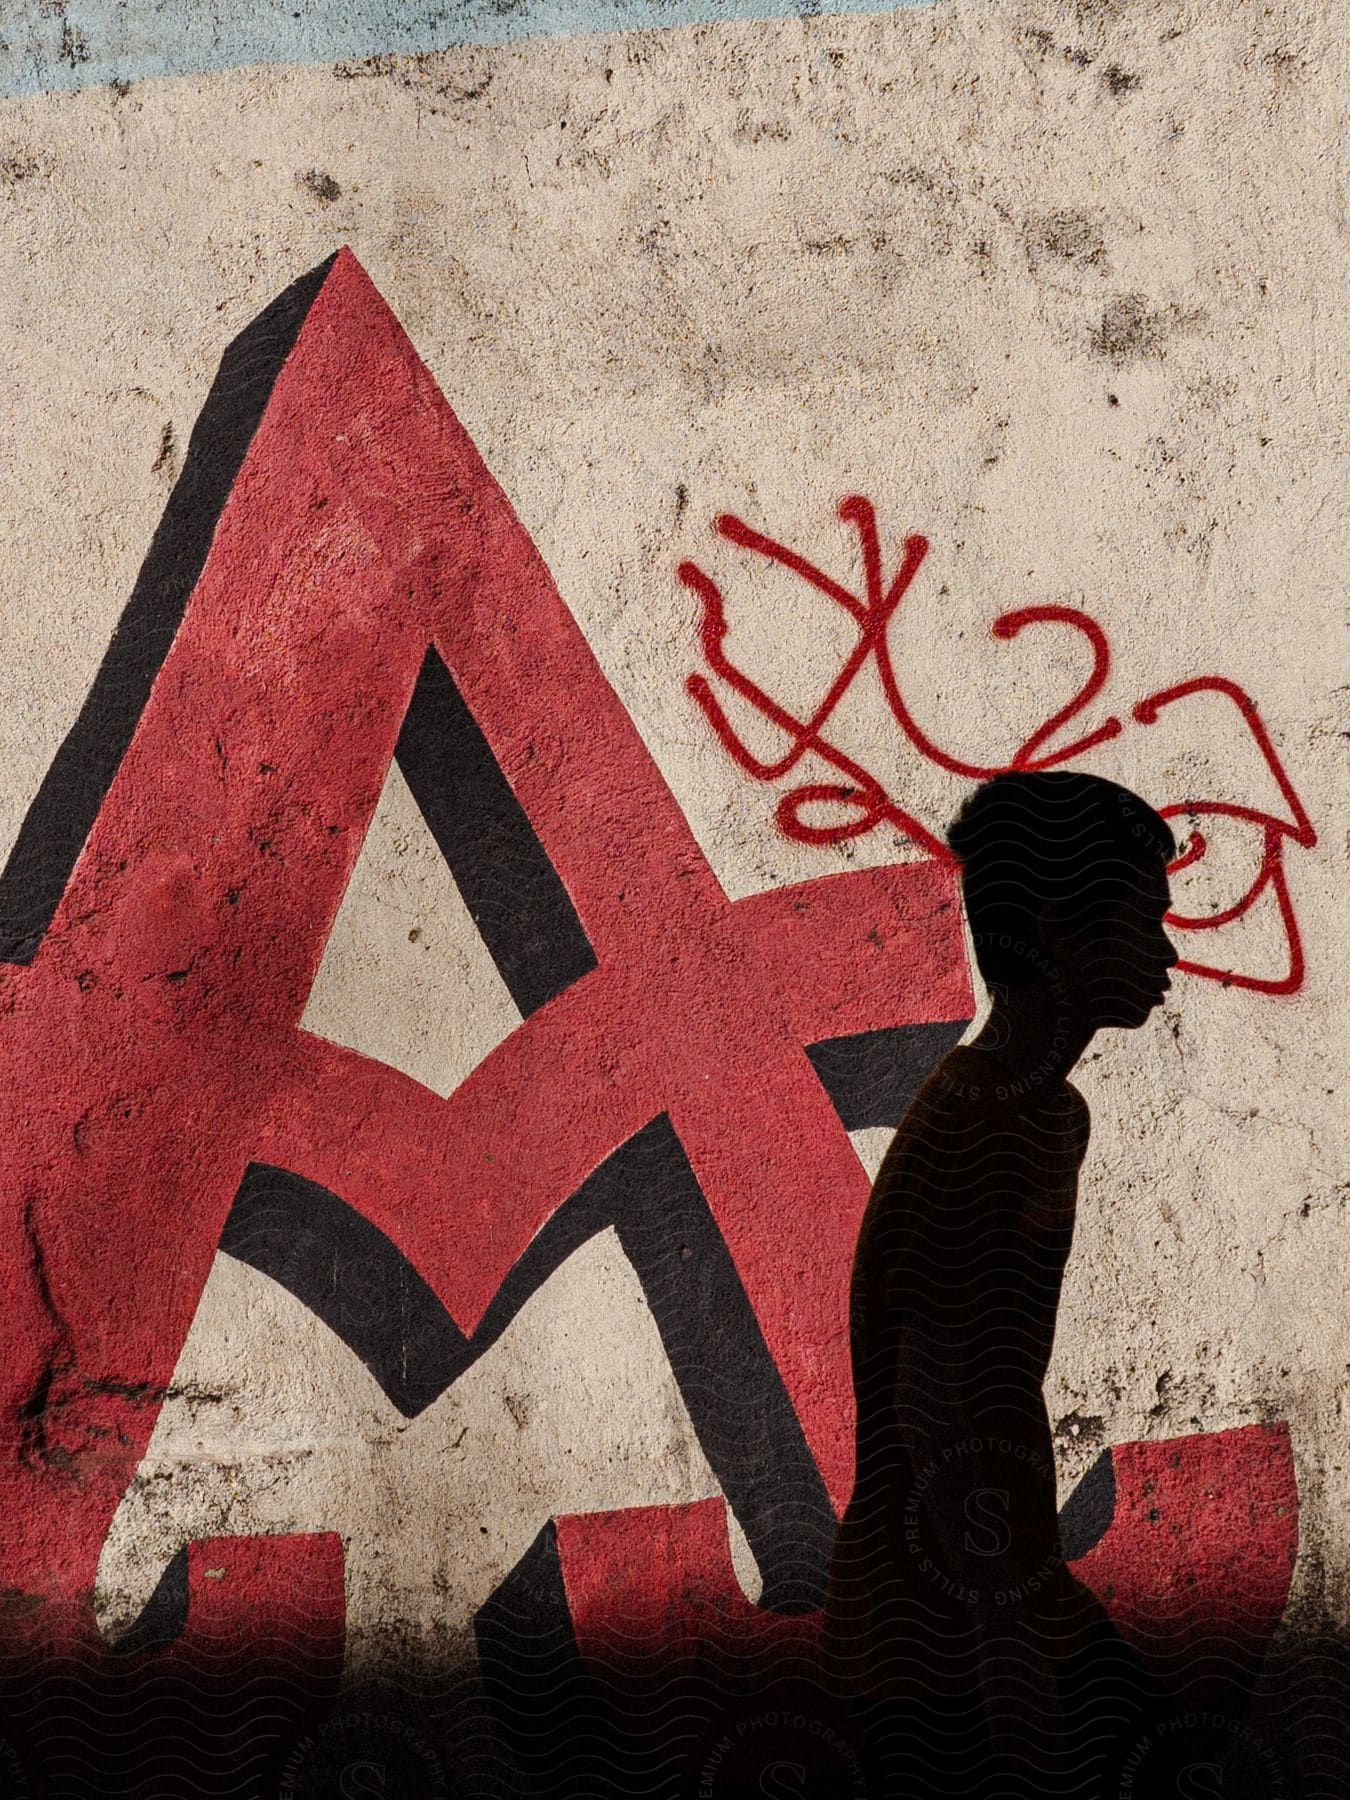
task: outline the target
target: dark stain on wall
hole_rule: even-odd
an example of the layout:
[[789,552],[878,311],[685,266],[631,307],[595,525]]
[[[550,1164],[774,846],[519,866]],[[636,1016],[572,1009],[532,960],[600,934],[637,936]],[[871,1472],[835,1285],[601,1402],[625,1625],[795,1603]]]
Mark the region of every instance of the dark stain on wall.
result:
[[297,176],[297,183],[322,205],[330,204],[341,197],[343,190],[337,181],[328,173],[317,169],[312,168]]

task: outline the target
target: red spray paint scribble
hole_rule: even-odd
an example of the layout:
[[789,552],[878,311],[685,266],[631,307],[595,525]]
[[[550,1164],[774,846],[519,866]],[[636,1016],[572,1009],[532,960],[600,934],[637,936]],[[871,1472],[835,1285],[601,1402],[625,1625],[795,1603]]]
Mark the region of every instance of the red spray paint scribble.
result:
[[[1030,626],[1052,624],[1079,632],[1091,646],[1092,668],[1077,693],[1033,730],[1008,762],[984,765],[954,757],[921,729],[903,698],[886,631],[930,547],[922,535],[905,538],[899,571],[886,585],[875,511],[868,499],[854,495],[841,502],[837,513],[859,533],[864,575],[862,599],[796,552],[727,513],[715,520],[720,535],[789,570],[842,608],[858,626],[859,636],[821,702],[808,719],[800,719],[733,663],[724,651],[728,627],[724,596],[715,582],[692,562],[682,562],[677,575],[702,601],[701,644],[710,672],[790,739],[787,751],[773,762],[757,758],[734,729],[708,678],[692,674],[686,684],[725,749],[750,777],[766,782],[781,779],[810,754],[846,777],[843,783],[805,783],[782,795],[774,813],[781,833],[796,842],[819,845],[844,841],[888,823],[942,862],[955,861],[942,839],[888,793],[879,779],[825,736],[825,727],[871,657],[889,708],[903,735],[922,757],[951,774],[977,782],[1008,770],[1053,769],[1120,735],[1124,727],[1115,714],[1081,737],[1053,749],[1046,746],[1104,690],[1110,671],[1110,646],[1101,625],[1083,612],[1061,605],[1030,606],[999,614],[990,627],[996,640],[1011,641]],[[1131,717],[1140,725],[1152,725],[1164,708],[1197,692],[1216,692],[1232,700],[1290,810],[1287,818],[1220,801],[1192,799],[1160,807],[1163,817],[1226,816],[1252,823],[1263,832],[1262,866],[1250,887],[1234,904],[1211,916],[1169,914],[1168,923],[1183,932],[1215,929],[1247,913],[1268,887],[1273,890],[1288,942],[1289,966],[1283,977],[1265,978],[1192,960],[1180,961],[1181,970],[1267,994],[1292,994],[1304,981],[1304,951],[1283,865],[1285,839],[1308,848],[1317,836],[1250,695],[1224,677],[1204,675],[1160,691],[1134,704]],[[850,807],[856,816],[837,824],[815,825],[802,816],[805,808],[826,803]],[[1198,863],[1208,848],[1201,830],[1194,828],[1170,872]]]
[[[1248,890],[1231,906],[1210,916],[1169,915],[1169,922],[1180,930],[1215,929],[1247,912],[1269,886],[1274,892],[1288,943],[1290,964],[1284,978],[1263,980],[1187,960],[1178,962],[1179,969],[1257,991],[1275,994],[1293,993],[1301,987],[1305,971],[1303,947],[1283,862],[1284,838],[1309,849],[1318,841],[1316,832],[1276,752],[1254,702],[1238,685],[1218,676],[1206,676],[1180,683],[1137,702],[1131,711],[1141,725],[1152,725],[1165,707],[1196,692],[1216,692],[1229,698],[1238,709],[1292,815],[1286,821],[1260,810],[1218,801],[1193,801],[1163,805],[1161,816],[1225,816],[1255,823],[1263,832],[1263,855],[1258,873]],[[1173,873],[1199,860],[1206,852],[1206,839],[1196,827],[1181,855],[1171,866]]]

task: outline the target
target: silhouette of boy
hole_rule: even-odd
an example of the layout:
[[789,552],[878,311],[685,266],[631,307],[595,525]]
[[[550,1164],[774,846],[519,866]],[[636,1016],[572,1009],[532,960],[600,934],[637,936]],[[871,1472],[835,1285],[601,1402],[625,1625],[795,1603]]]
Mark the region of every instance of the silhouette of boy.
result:
[[851,1354],[857,1406],[855,1487],[834,1543],[825,1619],[825,1670],[860,1714],[874,1793],[900,1796],[965,1794],[999,1770],[998,1794],[1103,1793],[1104,1769],[1158,1716],[1159,1701],[1095,1598],[1066,1569],[1059,1539],[1052,1435],[1042,1392],[1090,1127],[1088,1105],[1066,1077],[1098,1029],[1140,1027],[1165,993],[1177,955],[1163,928],[1174,839],[1166,823],[1136,796],[1109,781],[1064,771],[998,775],[971,795],[950,830],[977,962],[993,1003],[979,1036],[948,1054],[922,1086],[884,1159],[860,1230],[851,1283]]

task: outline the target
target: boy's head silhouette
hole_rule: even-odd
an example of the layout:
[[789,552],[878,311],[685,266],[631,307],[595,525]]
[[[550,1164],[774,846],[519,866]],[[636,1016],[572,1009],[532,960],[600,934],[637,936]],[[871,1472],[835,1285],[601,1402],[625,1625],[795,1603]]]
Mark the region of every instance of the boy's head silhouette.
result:
[[1091,1030],[1106,1026],[1130,1027],[1142,1024],[1168,987],[1167,972],[1179,959],[1162,925],[1169,903],[1166,868],[1178,848],[1166,821],[1129,790],[1096,776],[1058,772],[1007,772],[988,781],[968,797],[946,838],[961,864],[963,895],[980,972],[995,994],[1044,984],[1059,1011],[1069,1006]]

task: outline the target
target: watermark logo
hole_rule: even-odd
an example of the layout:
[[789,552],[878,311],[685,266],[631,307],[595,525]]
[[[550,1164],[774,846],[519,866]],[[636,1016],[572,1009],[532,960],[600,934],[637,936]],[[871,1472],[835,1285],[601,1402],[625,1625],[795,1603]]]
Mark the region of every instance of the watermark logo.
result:
[[826,1800],[867,1800],[870,1793],[859,1753],[840,1726],[806,1709],[768,1707],[725,1723],[698,1771],[695,1800]]
[[1294,1791],[1289,1773],[1271,1745],[1246,1721],[1223,1711],[1197,1709],[1178,1714],[1137,1739],[1122,1761],[1116,1786],[1109,1790],[1113,1800],[1140,1800],[1160,1792],[1175,1793],[1179,1800],[1293,1800]]
[[382,1713],[349,1709],[338,1712],[305,1736],[292,1750],[283,1767],[277,1792],[278,1800],[449,1800],[450,1791],[442,1764],[434,1750],[403,1721]]
[[967,1554],[990,1558],[1006,1554],[1011,1544],[1012,1535],[1008,1522],[1011,1494],[1006,1488],[976,1487],[966,1495],[963,1512],[968,1523],[963,1540]]
[[[952,1600],[969,1607],[1014,1607],[1027,1604],[1063,1571],[1062,1557],[1051,1555],[1035,1568],[1018,1570],[1015,1581],[995,1566],[1015,1549],[1011,1523],[1014,1493],[1036,1483],[1053,1484],[1053,1468],[1032,1446],[1003,1436],[975,1437],[948,1445],[917,1470],[903,1507],[903,1531],[906,1550],[917,1573]],[[963,1553],[957,1567],[949,1567],[932,1520],[940,1515],[954,1521]],[[980,1580],[987,1569],[991,1579]]]
[[4,1795],[4,1800],[27,1800],[28,1796],[35,1795],[37,1791],[31,1779],[26,1762],[11,1739],[0,1737],[0,1795]]

